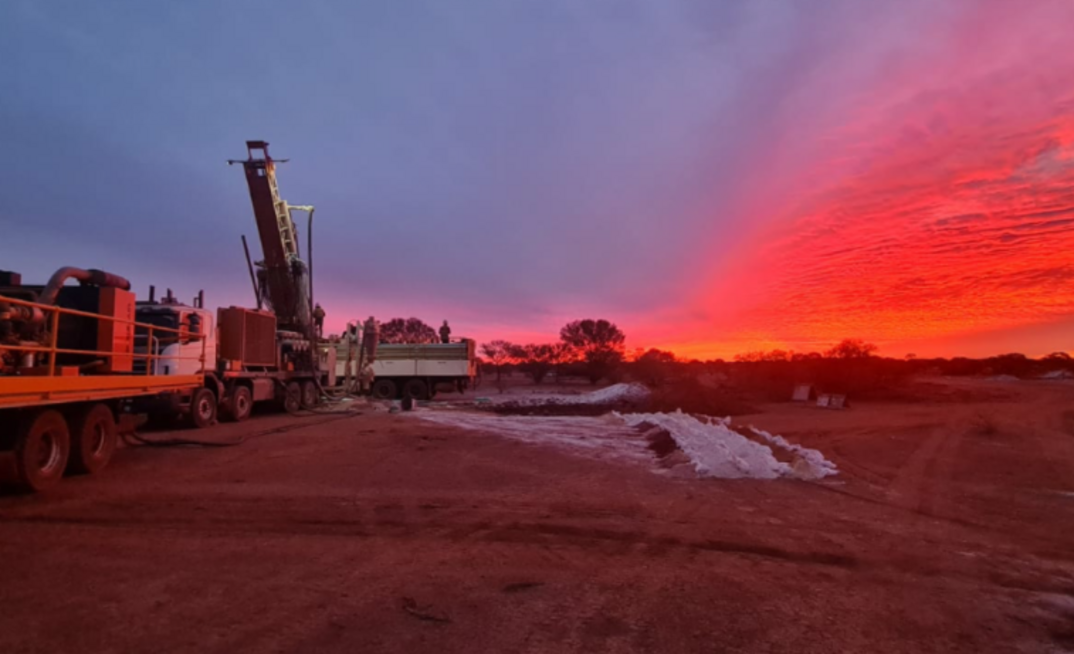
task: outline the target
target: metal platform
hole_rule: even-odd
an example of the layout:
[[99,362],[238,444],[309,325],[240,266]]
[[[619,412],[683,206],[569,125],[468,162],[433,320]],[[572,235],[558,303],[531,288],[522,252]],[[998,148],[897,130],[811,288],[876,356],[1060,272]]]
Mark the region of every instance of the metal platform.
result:
[[204,380],[203,374],[162,376],[134,375],[34,376],[0,377],[0,408],[14,408],[87,401],[98,401],[152,395],[164,392],[188,390],[201,386]]

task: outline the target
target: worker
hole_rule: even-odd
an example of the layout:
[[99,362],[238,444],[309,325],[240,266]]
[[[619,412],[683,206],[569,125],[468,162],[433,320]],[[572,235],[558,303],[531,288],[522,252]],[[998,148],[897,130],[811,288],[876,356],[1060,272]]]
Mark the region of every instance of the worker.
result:
[[442,343],[450,343],[450,338],[451,330],[446,319],[445,318],[442,325],[439,330],[440,339]]
[[323,331],[325,315],[325,312],[319,303],[315,305],[315,307],[313,316],[318,337],[323,336]]

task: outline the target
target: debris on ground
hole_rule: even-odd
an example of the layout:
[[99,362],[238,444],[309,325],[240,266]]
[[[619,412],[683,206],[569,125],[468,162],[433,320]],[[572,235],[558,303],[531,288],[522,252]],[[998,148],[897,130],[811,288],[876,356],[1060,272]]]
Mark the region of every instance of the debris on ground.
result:
[[421,620],[442,623],[450,623],[451,621],[449,617],[433,613],[430,607],[419,607],[414,599],[409,597],[404,597],[402,600],[402,608],[411,615]]

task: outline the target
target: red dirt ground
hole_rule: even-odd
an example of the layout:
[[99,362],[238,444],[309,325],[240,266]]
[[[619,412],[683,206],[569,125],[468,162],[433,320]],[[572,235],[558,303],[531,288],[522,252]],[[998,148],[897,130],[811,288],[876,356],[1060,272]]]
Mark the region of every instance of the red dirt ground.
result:
[[123,450],[101,476],[67,479],[55,491],[37,496],[0,496],[0,652],[860,652],[1036,652],[1074,650],[1074,433],[1069,426],[1074,386],[1055,383],[1005,384],[1006,401],[860,404],[840,413],[793,405],[764,405],[764,413],[740,419],[825,452],[842,470],[832,482],[695,480],[661,476],[640,465],[575,457],[569,452],[433,425],[408,414],[269,416],[196,434],[222,440],[248,434],[245,445],[228,449],[142,448]]

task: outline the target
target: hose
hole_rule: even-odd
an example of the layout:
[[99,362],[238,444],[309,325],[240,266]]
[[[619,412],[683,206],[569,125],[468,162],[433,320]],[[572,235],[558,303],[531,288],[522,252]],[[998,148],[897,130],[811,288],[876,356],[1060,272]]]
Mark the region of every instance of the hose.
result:
[[[310,426],[309,424],[290,424],[245,435],[238,439],[230,441],[212,441],[189,438],[175,438],[159,440],[147,439],[133,432],[123,434],[124,441],[132,445],[156,447],[191,446],[210,447],[230,447],[239,445],[252,437],[259,437],[283,433]],[[317,421],[316,425],[324,424],[361,415],[357,410],[340,414],[336,413],[331,413],[334,417]],[[309,415],[299,417],[311,418],[318,415],[328,415],[329,412],[310,411]]]
[[112,287],[124,290],[129,290],[131,286],[130,281],[118,275],[95,269],[85,270],[74,267],[64,267],[56,271],[49,280],[37,301],[41,304],[53,305],[62,287],[67,280],[73,278],[79,281],[81,285],[95,285],[101,287]]

